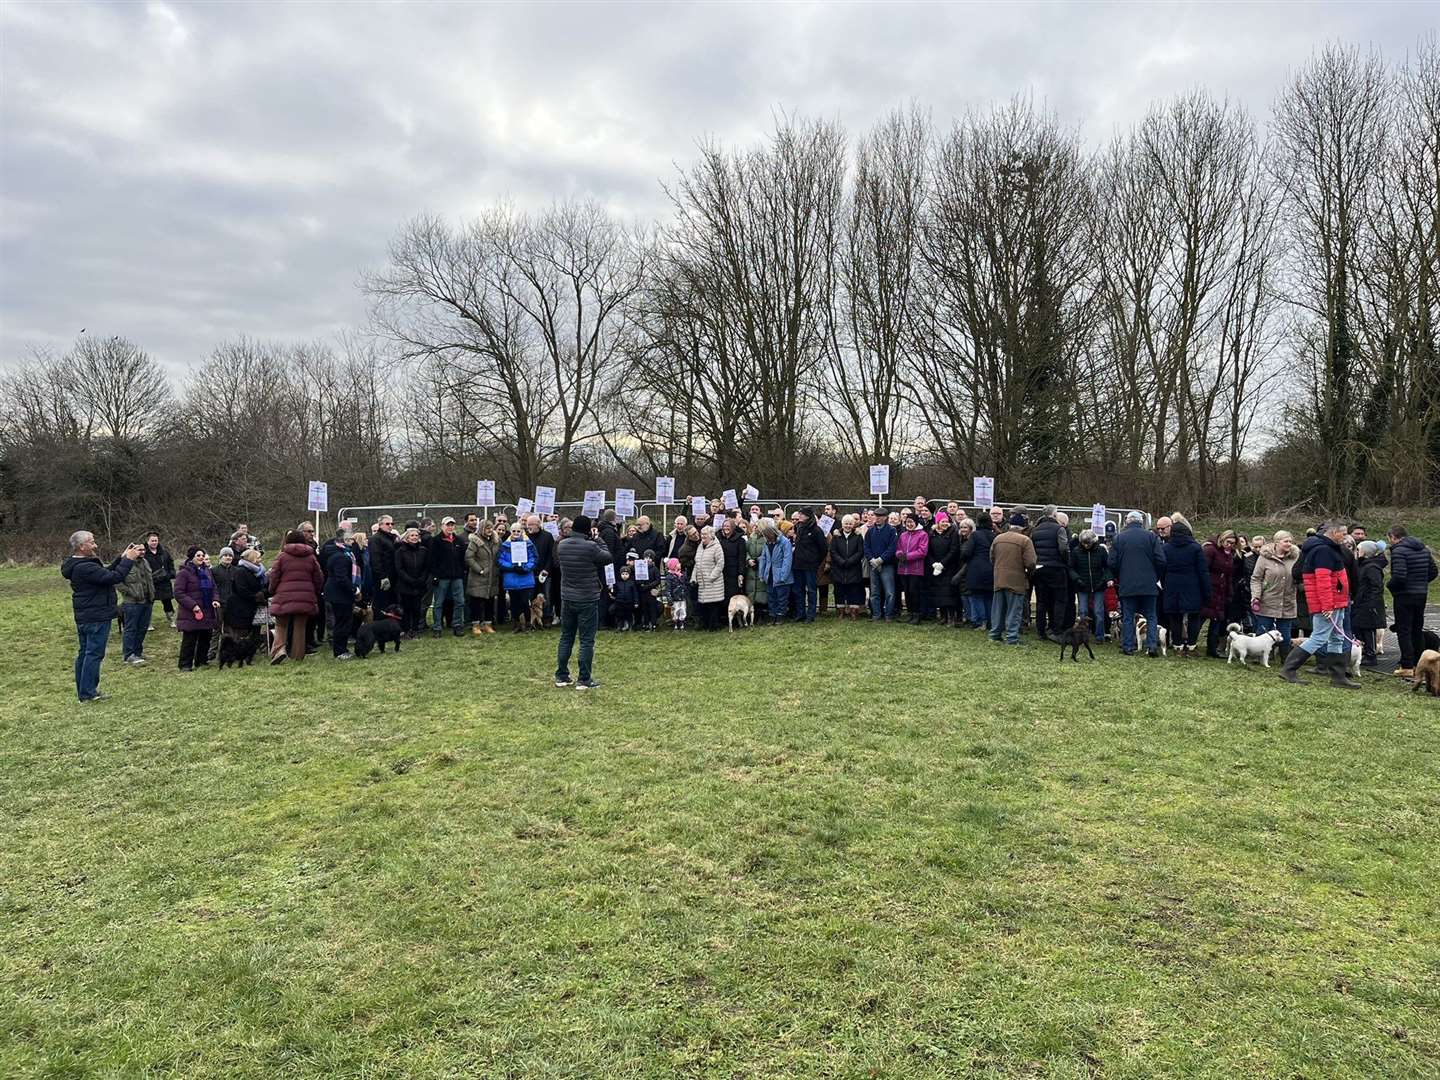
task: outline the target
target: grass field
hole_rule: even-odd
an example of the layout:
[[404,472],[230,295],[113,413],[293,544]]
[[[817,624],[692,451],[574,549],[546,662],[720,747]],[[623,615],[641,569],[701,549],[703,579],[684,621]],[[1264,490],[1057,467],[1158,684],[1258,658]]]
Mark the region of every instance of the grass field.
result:
[[1440,1068],[1440,703],[1367,676],[1364,692],[1288,687],[1271,674],[1202,661],[1124,659],[1107,646],[1096,663],[1058,665],[1051,646],[1008,649],[941,628],[826,624],[733,636],[602,635],[594,695],[552,688],[554,635],[415,642],[399,656],[179,676],[174,631],[152,632],[152,666],[133,672],[107,660],[100,705],[74,704],[68,594],[55,571],[0,570],[0,1076],[231,1077],[1436,1077]]

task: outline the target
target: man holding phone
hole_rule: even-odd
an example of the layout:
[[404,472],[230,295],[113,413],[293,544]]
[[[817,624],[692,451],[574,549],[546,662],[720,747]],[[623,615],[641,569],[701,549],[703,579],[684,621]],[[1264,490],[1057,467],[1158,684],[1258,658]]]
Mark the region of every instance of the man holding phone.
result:
[[116,586],[123,582],[141,551],[140,545],[130,544],[112,567],[106,568],[97,555],[97,546],[93,533],[81,529],[70,536],[71,555],[62,563],[61,573],[72,587],[72,604],[79,644],[75,665],[76,688],[80,702],[85,703],[106,698],[98,691],[101,666],[105,653],[112,622],[116,616],[117,601]]

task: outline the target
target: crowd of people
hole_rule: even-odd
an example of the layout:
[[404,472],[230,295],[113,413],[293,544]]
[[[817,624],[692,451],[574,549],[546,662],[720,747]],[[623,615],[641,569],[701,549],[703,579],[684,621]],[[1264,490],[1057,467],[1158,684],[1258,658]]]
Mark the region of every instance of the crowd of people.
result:
[[392,515],[382,515],[367,529],[343,525],[322,542],[308,521],[295,527],[269,562],[247,523],[239,525],[215,553],[192,545],[179,566],[154,531],[107,565],[99,559],[92,533],[76,532],[61,572],[70,580],[80,643],[75,676],[81,701],[95,700],[110,624],[119,619],[125,664],[141,665],[155,602],[181,636],[179,668],[189,673],[219,657],[267,651],[271,662],[300,661],[328,637],[334,658],[347,661],[360,620],[395,618],[402,637],[533,632],[561,624],[556,684],[569,685],[569,648],[580,641],[580,686],[590,686],[594,631],[720,630],[738,607],[761,625],[810,624],[831,611],[839,619],[936,625],[985,632],[992,641],[1016,646],[1025,632],[1055,643],[1081,621],[1100,643],[1118,637],[1122,653],[1158,656],[1162,627],[1176,656],[1220,658],[1232,626],[1252,635],[1276,631],[1282,676],[1292,683],[1310,659],[1340,687],[1359,686],[1346,672],[1351,648],[1359,644],[1363,666],[1374,667],[1390,607],[1401,653],[1396,675],[1410,677],[1422,649],[1425,602],[1438,568],[1431,552],[1399,524],[1374,541],[1362,525],[1326,521],[1299,541],[1286,531],[1247,538],[1227,529],[1200,542],[1184,515],[1172,512],[1148,528],[1139,512],[1103,527],[1075,529],[1055,506],[975,511],[918,497],[909,506],[840,514],[834,505],[763,512],[759,505],[678,516],[665,532],[644,515],[627,522],[608,509],[596,520],[541,515],[415,519],[398,528]]

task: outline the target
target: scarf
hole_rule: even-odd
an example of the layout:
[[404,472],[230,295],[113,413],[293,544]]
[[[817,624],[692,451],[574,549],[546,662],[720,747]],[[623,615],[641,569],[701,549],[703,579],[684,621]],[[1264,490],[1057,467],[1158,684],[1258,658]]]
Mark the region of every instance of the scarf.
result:
[[237,564],[244,567],[256,575],[260,579],[262,583],[266,583],[266,572],[264,567],[259,564],[240,559]]
[[196,566],[197,577],[202,595],[202,608],[205,613],[210,613],[215,591],[214,581],[209,568],[204,566]]

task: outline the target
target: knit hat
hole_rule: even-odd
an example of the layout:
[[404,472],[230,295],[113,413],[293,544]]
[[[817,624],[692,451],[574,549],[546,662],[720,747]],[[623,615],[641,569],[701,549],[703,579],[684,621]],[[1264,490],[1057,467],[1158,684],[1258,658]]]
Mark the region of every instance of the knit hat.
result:
[[197,552],[204,550],[201,546],[190,546],[187,550],[187,561],[192,560]]
[[1011,515],[1009,519],[1009,525],[1013,527],[1023,527],[1029,522],[1024,514],[1018,512]]
[[935,514],[935,520],[938,522],[948,522],[950,519],[947,511],[940,511]]
[[674,557],[667,559],[665,564],[668,571],[673,572],[679,572],[681,565],[678,559]]
[[587,515],[582,514],[573,519],[572,532],[588,537],[592,527],[591,519]]
[[219,557],[222,558],[228,555],[233,558],[235,554],[234,550],[228,546],[220,548]]
[[639,553],[632,549],[627,551],[625,554],[625,558],[627,561],[632,560],[639,560]]

